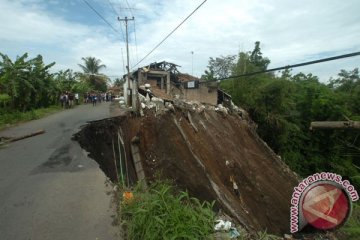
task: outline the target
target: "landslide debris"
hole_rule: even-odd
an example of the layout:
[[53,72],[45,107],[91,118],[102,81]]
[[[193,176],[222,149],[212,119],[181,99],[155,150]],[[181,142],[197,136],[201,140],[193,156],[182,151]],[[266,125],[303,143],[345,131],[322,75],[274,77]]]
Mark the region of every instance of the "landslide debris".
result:
[[[289,232],[290,201],[293,189],[298,183],[298,178],[259,137],[255,130],[256,126],[247,116],[246,112],[235,107],[230,110],[221,106],[216,107],[206,106],[196,103],[188,103],[182,102],[166,103],[166,107],[161,107],[161,100],[151,104],[142,104],[141,117],[129,111],[126,115],[90,123],[83,128],[75,137],[80,143],[100,165],[102,169],[112,181],[116,181],[117,177],[114,161],[114,151],[116,156],[122,155],[122,159],[126,161],[130,184],[135,183],[139,177],[151,181],[157,177],[174,180],[178,187],[188,190],[190,194],[200,199],[209,201],[216,200],[216,207],[222,209],[238,221],[242,225],[250,231],[267,231],[274,234],[281,234]],[[125,144],[118,150],[113,144],[117,145],[118,133],[122,135]],[[240,198],[235,194],[231,178],[236,182],[240,193]]]

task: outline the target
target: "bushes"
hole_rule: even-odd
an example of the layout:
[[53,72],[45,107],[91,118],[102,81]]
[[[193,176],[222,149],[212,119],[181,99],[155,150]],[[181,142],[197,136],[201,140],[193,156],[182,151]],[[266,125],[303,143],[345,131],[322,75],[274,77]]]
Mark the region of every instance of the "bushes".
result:
[[25,112],[17,111],[9,112],[3,111],[2,112],[0,108],[0,129],[8,124],[16,124],[16,123],[38,119],[47,115],[48,114],[61,110],[61,106],[55,106],[57,105],[46,108],[42,108]]
[[143,240],[148,239],[204,239],[212,232],[215,216],[212,208],[214,203],[205,202],[201,203],[198,199],[190,197],[187,192],[176,192],[170,184],[157,182],[150,186],[150,189],[146,192],[142,192],[138,191],[134,193],[135,197],[133,201],[129,203],[123,203],[121,210],[122,217],[126,224],[128,232],[129,239],[139,239]]
[[341,230],[346,236],[346,239],[350,240],[354,240],[359,238],[360,234],[360,228],[359,224],[360,220],[360,204],[358,203],[354,203],[353,206],[353,210],[349,220]]

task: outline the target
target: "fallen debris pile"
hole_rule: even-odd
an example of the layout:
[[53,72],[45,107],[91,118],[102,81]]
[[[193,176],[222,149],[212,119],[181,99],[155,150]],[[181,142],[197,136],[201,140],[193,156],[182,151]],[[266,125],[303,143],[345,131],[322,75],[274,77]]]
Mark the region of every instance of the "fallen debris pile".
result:
[[95,122],[85,127],[76,137],[82,146],[90,152],[90,156],[99,162],[102,169],[112,180],[116,180],[112,143],[117,137],[118,132],[122,132],[125,143],[123,149],[116,151],[115,155],[121,154],[126,155],[127,162],[130,179],[130,183],[134,183],[139,176],[139,171],[143,171],[142,177],[151,182],[158,177],[166,179],[173,179],[180,189],[187,189],[189,193],[200,199],[209,201],[216,200],[216,207],[222,209],[234,218],[245,228],[250,231],[266,230],[270,233],[281,234],[289,232],[290,201],[293,188],[298,182],[297,177],[264,142],[260,139],[255,131],[256,126],[248,117],[247,113],[234,105],[229,109],[222,106],[208,106],[195,102],[184,102],[176,99],[171,103],[144,97],[141,101],[141,116],[130,113],[126,116]]

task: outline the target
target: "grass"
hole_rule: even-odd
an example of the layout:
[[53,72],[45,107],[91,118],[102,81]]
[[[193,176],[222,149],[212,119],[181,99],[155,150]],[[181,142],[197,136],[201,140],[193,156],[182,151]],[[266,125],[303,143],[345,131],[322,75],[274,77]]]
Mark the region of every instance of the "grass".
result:
[[1,112],[0,119],[0,129],[19,123],[28,121],[41,118],[53,113],[60,111],[62,109],[61,106],[56,105],[46,108],[42,108],[25,112],[16,111],[12,112]]
[[346,235],[346,239],[350,240],[354,240],[359,239],[360,233],[360,203],[353,203],[353,209],[352,214],[349,219],[347,223],[341,228],[341,232],[342,232]]
[[201,202],[197,199],[189,196],[188,192],[178,192],[171,184],[162,182],[156,182],[151,185],[147,191],[142,191],[138,189],[134,191],[134,199],[130,202],[122,202],[121,207],[121,217],[126,226],[127,230],[128,239],[138,240],[167,239],[205,239],[213,232],[213,228],[215,215],[212,209],[214,203],[205,202]]

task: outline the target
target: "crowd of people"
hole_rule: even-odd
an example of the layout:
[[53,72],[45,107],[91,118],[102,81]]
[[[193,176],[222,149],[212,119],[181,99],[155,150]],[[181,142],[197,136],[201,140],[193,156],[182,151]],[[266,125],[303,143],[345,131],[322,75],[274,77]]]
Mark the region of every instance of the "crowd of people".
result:
[[72,108],[74,105],[74,103],[78,105],[79,103],[79,94],[77,93],[73,93],[66,91],[60,95],[60,101],[62,108]]
[[[88,92],[84,94],[83,99],[84,104],[92,103],[94,107],[98,103],[102,103],[100,102],[105,101],[107,102],[112,101],[115,96],[111,94],[111,92],[102,93],[100,92]],[[66,109],[68,108],[72,108],[76,103],[76,105],[80,104],[79,94],[66,91],[60,95],[60,101],[62,108]]]
[[97,102],[102,103],[100,102],[105,101],[107,102],[112,101],[114,97],[110,92],[104,93],[98,92],[100,93],[90,92],[92,93],[87,92],[89,93],[85,93],[84,98],[84,102],[85,104],[90,103],[92,103],[95,107]]

